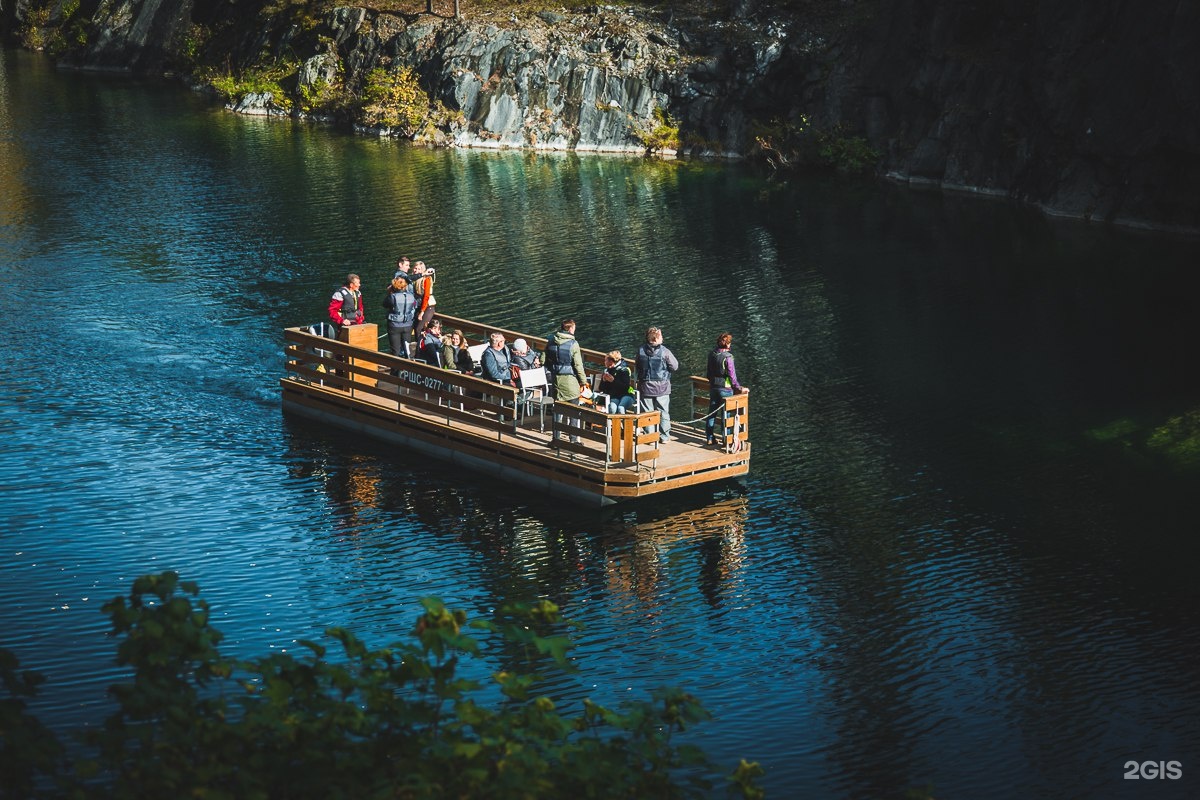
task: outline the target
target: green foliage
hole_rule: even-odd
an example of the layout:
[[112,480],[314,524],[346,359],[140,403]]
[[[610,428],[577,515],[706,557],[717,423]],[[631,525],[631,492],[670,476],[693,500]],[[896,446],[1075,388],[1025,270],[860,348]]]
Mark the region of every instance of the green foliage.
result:
[[1152,430],[1147,438],[1146,446],[1180,466],[1194,468],[1200,465],[1200,410],[1194,410],[1170,418]]
[[211,32],[207,27],[193,22],[189,27],[183,38],[180,55],[190,67],[199,64],[205,45],[211,36]]
[[328,107],[335,104],[340,95],[331,84],[323,80],[319,80],[315,84],[298,86],[299,101],[298,101],[300,110],[306,113],[310,113],[323,110]]
[[42,49],[57,58],[72,50],[86,46],[90,20],[80,15],[81,0],[65,0],[57,8],[53,2],[47,2],[44,6],[32,7],[26,11],[18,35],[23,46],[35,50]]
[[1148,424],[1127,418],[1121,418],[1086,432],[1090,439],[1116,448],[1136,459],[1164,462],[1179,470],[1200,470],[1200,409],[1193,409],[1168,417],[1160,422]]
[[1089,437],[1102,442],[1112,441],[1124,438],[1136,433],[1140,426],[1133,419],[1122,418],[1113,421],[1103,426],[1093,429],[1088,432]]
[[250,94],[271,94],[275,103],[285,109],[290,110],[293,105],[293,99],[283,87],[285,81],[294,80],[298,67],[296,63],[291,61],[282,61],[273,63],[255,66],[242,71],[240,75],[220,74],[208,78],[210,85],[229,101],[235,102]]
[[50,21],[51,11],[49,4],[39,7],[32,7],[27,10],[22,24],[18,33],[22,45],[28,49],[35,50],[43,49],[47,44],[49,34],[47,30]]
[[647,127],[638,127],[634,129],[633,134],[646,148],[650,152],[674,151],[679,149],[680,143],[680,135],[678,123],[666,110],[660,107],[655,107],[653,111],[653,124]]
[[50,731],[26,711],[25,697],[33,697],[44,678],[36,673],[18,673],[19,662],[10,652],[0,649],[0,686],[5,691],[0,697],[0,797],[28,797],[33,795],[37,776],[53,776],[58,770],[64,750]]
[[880,154],[869,145],[864,137],[847,135],[844,126],[838,125],[833,130],[817,132],[817,152],[821,163],[840,172],[859,173],[868,170],[878,161]]
[[752,125],[752,133],[758,149],[755,153],[775,169],[825,168],[845,173],[861,173],[871,169],[880,156],[863,137],[849,135],[845,127],[839,124],[830,129],[823,129],[812,125],[806,115],[801,115],[794,120],[773,120]]
[[377,68],[369,72],[365,78],[361,96],[362,105],[359,115],[359,121],[366,126],[398,129],[404,136],[412,136],[422,129],[431,112],[430,98],[419,85],[416,74],[406,65],[393,71]]
[[306,113],[337,113],[343,111],[352,105],[352,101],[342,78],[343,67],[339,61],[338,68],[338,77],[333,81],[319,79],[313,84],[299,84],[297,91],[299,109]]
[[[578,715],[563,714],[549,697],[538,694],[541,667],[570,668],[568,626],[553,603],[507,604],[492,619],[473,621],[434,598],[426,599],[410,640],[373,650],[344,628],[326,632],[341,648],[336,659],[326,659],[327,646],[303,640],[297,654],[281,653],[246,661],[226,659],[217,650],[221,638],[196,587],[170,572],[138,578],[129,594],[103,606],[119,639],[118,662],[132,671],[132,681],[112,687],[119,707],[102,728],[86,734],[90,757],[64,768],[45,797],[372,798],[677,798],[709,796],[716,775],[706,756],[696,748],[671,743],[673,734],[709,717],[697,700],[679,689],[656,690],[650,700],[613,710],[585,700]],[[20,700],[0,700],[0,778],[23,796],[33,796],[37,775],[55,775],[58,746],[25,712]],[[480,655],[480,642],[466,631],[479,630],[523,668],[498,671],[492,677],[503,698],[494,708],[481,701],[486,687],[459,674],[460,660]],[[30,695],[38,679],[19,675],[12,655],[0,650],[0,678],[8,695]],[[743,761],[725,781],[744,798],[760,798],[761,767]]]

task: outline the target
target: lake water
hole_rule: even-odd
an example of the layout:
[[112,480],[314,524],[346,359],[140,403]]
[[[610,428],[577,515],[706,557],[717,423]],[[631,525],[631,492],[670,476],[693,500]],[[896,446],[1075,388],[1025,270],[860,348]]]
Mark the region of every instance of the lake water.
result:
[[[171,84],[57,72],[42,58],[5,51],[0,62],[0,285],[8,314],[0,333],[0,643],[50,679],[35,708],[57,728],[95,724],[109,710],[103,689],[117,676],[100,606],[142,574],[173,568],[200,585],[233,654],[261,655],[344,624],[375,646],[405,637],[426,594],[483,616],[503,598],[551,597],[580,622],[579,671],[550,685],[567,706],[586,696],[610,703],[680,684],[700,697],[716,717],[693,734],[717,761],[760,760],[773,797],[879,798],[930,785],[938,798],[1195,797],[1200,758],[1200,593],[1196,576],[1200,409],[1200,242],[1051,220],[1004,203],[822,177],[773,182],[740,165],[543,154],[435,151],[303,125],[230,115]],[[699,373],[717,332],[732,332],[739,374],[752,389],[753,464],[745,484],[649,502],[608,514],[574,511],[542,496],[281,416],[282,328],[317,322],[346,271],[362,273],[370,320],[400,253],[436,267],[438,305],[448,313],[542,335],[570,314],[584,346],[633,353],[647,324],[661,324],[687,375]],[[1128,760],[1181,761],[1182,780],[1125,780]]]

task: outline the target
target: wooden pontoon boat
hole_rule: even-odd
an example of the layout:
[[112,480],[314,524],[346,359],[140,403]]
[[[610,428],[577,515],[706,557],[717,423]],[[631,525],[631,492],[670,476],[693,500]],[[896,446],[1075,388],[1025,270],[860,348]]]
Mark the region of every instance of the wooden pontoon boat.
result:
[[[749,468],[748,395],[729,397],[724,408],[724,446],[706,448],[702,422],[696,429],[673,421],[671,441],[661,443],[657,428],[659,411],[610,415],[589,406],[552,400],[540,389],[510,387],[378,351],[378,325],[367,324],[341,329],[338,340],[315,335],[306,327],[285,330],[288,375],[281,379],[283,411],[395,444],[404,453],[424,453],[477,471],[591,506],[602,506],[666,491],[746,475]],[[471,344],[486,342],[489,330],[503,333],[509,343],[521,336],[536,350],[544,351],[545,339],[442,315],[443,330],[461,329]],[[708,380],[693,375],[690,388],[695,419],[708,415]],[[603,370],[603,352],[581,349],[589,377]]]

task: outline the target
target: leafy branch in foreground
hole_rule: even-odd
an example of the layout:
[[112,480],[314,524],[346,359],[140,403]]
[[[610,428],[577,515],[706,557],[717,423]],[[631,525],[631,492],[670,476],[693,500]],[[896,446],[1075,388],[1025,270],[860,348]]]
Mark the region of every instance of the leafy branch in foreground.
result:
[[[133,670],[132,681],[111,688],[119,706],[100,729],[84,734],[88,755],[69,763],[54,737],[30,716],[18,696],[32,696],[39,678],[19,673],[12,654],[0,650],[0,783],[26,797],[57,797],[434,798],[457,797],[522,798],[708,797],[720,776],[700,749],[672,743],[672,734],[709,717],[697,699],[678,689],[657,690],[652,699],[613,710],[585,700],[581,714],[565,715],[549,697],[537,695],[540,665],[571,669],[567,654],[572,645],[557,607],[548,601],[505,605],[493,620],[468,622],[464,612],[449,610],[438,599],[426,599],[411,640],[372,650],[349,631],[332,627],[326,633],[341,646],[340,658],[327,660],[324,645],[304,640],[302,656],[283,653],[242,662],[219,655],[220,632],[210,625],[208,604],[197,597],[199,588],[169,572],[138,578],[128,598],[118,597],[104,607],[119,638],[118,663]],[[469,628],[500,638],[509,657],[522,663],[522,670],[493,674],[503,699],[490,705],[479,700],[485,686],[458,674],[460,659],[481,654]],[[724,781],[731,793],[759,799],[761,768],[743,761]]]

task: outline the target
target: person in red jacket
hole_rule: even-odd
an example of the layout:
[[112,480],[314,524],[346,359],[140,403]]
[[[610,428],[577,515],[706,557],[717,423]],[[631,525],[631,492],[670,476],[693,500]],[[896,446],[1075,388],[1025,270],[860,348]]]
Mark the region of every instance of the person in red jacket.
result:
[[346,278],[345,284],[334,292],[328,309],[330,318],[335,325],[342,326],[361,324],[365,318],[361,293],[360,291],[361,281],[359,275],[351,273]]

